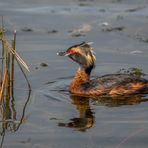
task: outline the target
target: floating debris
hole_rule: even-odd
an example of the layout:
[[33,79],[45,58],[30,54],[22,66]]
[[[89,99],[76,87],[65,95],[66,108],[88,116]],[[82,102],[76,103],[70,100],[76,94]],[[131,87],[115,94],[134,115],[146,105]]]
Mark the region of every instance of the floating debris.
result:
[[109,23],[108,22],[105,22],[101,23],[101,26],[109,26]]
[[72,38],[73,37],[76,37],[85,36],[85,34],[76,32],[75,33],[71,33]]
[[24,32],[32,32],[33,30],[33,29],[25,27],[25,28],[20,29]]
[[70,35],[73,37],[85,36],[85,33],[90,32],[92,30],[92,26],[88,24],[86,24],[82,25],[79,29],[75,29],[71,31],[70,30]]
[[115,27],[103,28],[102,31],[107,32],[118,31],[122,31],[126,28],[123,26],[118,26],[120,27]]
[[141,37],[137,37],[138,40],[145,43],[148,43],[148,38]]
[[144,52],[139,50],[133,50],[135,51],[131,51],[130,54],[142,54]]
[[58,31],[54,29],[49,31],[48,30],[48,34],[54,34],[58,33]]
[[46,82],[45,85],[52,84],[56,82],[57,81],[48,81],[50,82]]
[[59,119],[55,117],[52,117],[48,120],[59,120]]
[[127,12],[135,12],[141,10],[145,8],[145,6],[138,6],[140,7],[132,8],[125,11]]
[[44,63],[41,63],[40,66],[43,67],[48,67],[48,64]]
[[95,1],[93,0],[79,0],[80,4],[79,2],[79,6],[83,7],[84,6],[91,6],[92,3],[91,2]]
[[117,73],[124,74],[128,74],[134,76],[141,77],[146,75],[143,71],[142,69],[135,67],[131,68],[129,68],[127,69],[123,68],[118,71]]

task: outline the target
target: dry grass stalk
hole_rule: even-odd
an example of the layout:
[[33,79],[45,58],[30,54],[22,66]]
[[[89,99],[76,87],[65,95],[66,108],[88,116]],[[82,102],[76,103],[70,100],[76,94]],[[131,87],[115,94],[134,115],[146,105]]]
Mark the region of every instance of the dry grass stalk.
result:
[[15,58],[23,65],[25,69],[29,71],[29,67],[27,65],[24,61],[14,49],[10,43],[9,43],[7,39],[2,39],[4,42],[4,47],[10,51],[8,52],[10,52],[15,55]]
[[[26,81],[27,79],[27,83],[28,85],[30,91],[31,89],[31,88],[26,75],[22,67],[29,71],[29,69],[26,63],[20,56],[16,51],[15,49],[16,39],[16,29],[13,34],[14,35],[13,38],[12,43],[8,40],[4,34],[5,31],[3,23],[3,16],[2,18],[2,23],[0,27],[0,38],[2,51],[1,52],[1,69],[0,73],[1,77],[0,88],[0,102],[1,104],[4,99],[4,98],[9,100],[12,97],[13,100],[13,96],[14,92],[13,93],[14,85],[14,61],[16,60],[22,72],[25,77]],[[4,94],[5,92],[5,96]],[[7,73],[4,73],[5,72]]]
[[0,34],[0,38],[2,45],[1,58],[2,58],[1,63],[1,86],[2,84],[3,73],[4,67],[4,52],[5,54],[4,49],[4,41],[3,43],[2,39],[4,35],[4,30],[3,19],[3,15],[1,18],[2,24],[1,22]]
[[2,84],[0,92],[0,104],[2,101],[5,89],[6,81],[7,75],[7,71],[5,71],[3,81],[2,79]]
[[[12,54],[11,59],[12,63],[11,61],[11,91],[12,97],[14,100],[13,96],[14,98],[14,64],[15,56],[16,55]],[[14,31],[14,34],[12,44],[14,50],[15,50],[16,40],[16,31]]]

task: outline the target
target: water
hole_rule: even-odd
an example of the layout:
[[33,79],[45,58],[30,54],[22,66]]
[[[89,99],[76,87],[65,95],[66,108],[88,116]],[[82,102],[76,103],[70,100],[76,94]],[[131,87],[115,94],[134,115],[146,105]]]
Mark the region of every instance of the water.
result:
[[[14,120],[15,126],[11,124],[8,129],[1,127],[1,131],[5,129],[1,137],[2,145],[5,148],[9,147],[16,148],[22,147],[23,148],[31,147],[38,148],[67,148],[71,147],[90,148],[132,148],[146,148],[148,144],[147,140],[148,134],[148,120],[147,113],[148,101],[148,96],[132,96],[128,98],[102,98],[98,99],[73,96],[68,93],[67,88],[77,68],[77,64],[73,63],[70,59],[63,57],[58,57],[55,53],[66,50],[69,46],[85,41],[94,42],[93,47],[97,58],[96,67],[91,75],[94,77],[100,75],[116,72],[121,68],[137,67],[143,69],[144,73],[148,74],[147,26],[148,21],[147,16],[148,4],[146,0],[139,3],[134,1],[116,2],[106,1],[105,3],[96,1],[87,1],[83,3],[87,6],[83,6],[80,1],[73,1],[67,2],[63,0],[63,3],[56,1],[34,3],[34,1],[25,2],[16,0],[14,5],[8,1],[0,2],[0,14],[5,15],[5,23],[7,30],[7,35],[11,36],[12,29],[17,29],[17,51],[27,62],[30,68],[30,73],[26,73],[31,84],[32,90],[30,95],[25,81],[17,65],[15,71],[15,99],[9,106],[11,115],[17,119],[10,118],[10,123]],[[89,25],[91,30],[84,30],[77,36],[72,36],[70,32],[81,30],[84,25]],[[104,27],[116,28],[122,26],[126,27],[123,31],[114,30],[109,32],[103,31]],[[108,22],[110,26],[102,26],[103,22]],[[21,121],[19,128],[14,127]],[[42,63],[46,63],[48,66],[42,66]],[[132,9],[141,7],[139,9]]]

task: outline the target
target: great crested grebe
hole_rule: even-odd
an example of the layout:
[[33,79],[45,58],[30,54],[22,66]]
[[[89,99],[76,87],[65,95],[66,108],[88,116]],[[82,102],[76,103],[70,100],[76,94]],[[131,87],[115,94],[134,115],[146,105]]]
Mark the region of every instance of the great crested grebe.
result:
[[110,74],[99,77],[92,80],[90,80],[90,75],[92,70],[95,66],[95,61],[96,59],[93,53],[93,50],[90,44],[88,43],[83,42],[83,43],[75,45],[70,47],[64,52],[59,52],[58,55],[61,56],[67,56],[80,65],[73,79],[69,88],[69,92],[73,94],[85,96],[92,96],[111,95],[123,95],[147,93],[148,91],[148,80],[135,76],[127,74]]

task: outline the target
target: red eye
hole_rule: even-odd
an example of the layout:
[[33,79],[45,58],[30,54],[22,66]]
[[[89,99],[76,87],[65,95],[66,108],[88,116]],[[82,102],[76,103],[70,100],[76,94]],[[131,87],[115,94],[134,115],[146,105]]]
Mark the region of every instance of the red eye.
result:
[[70,56],[71,54],[75,54],[77,52],[74,50],[70,50],[69,52]]

